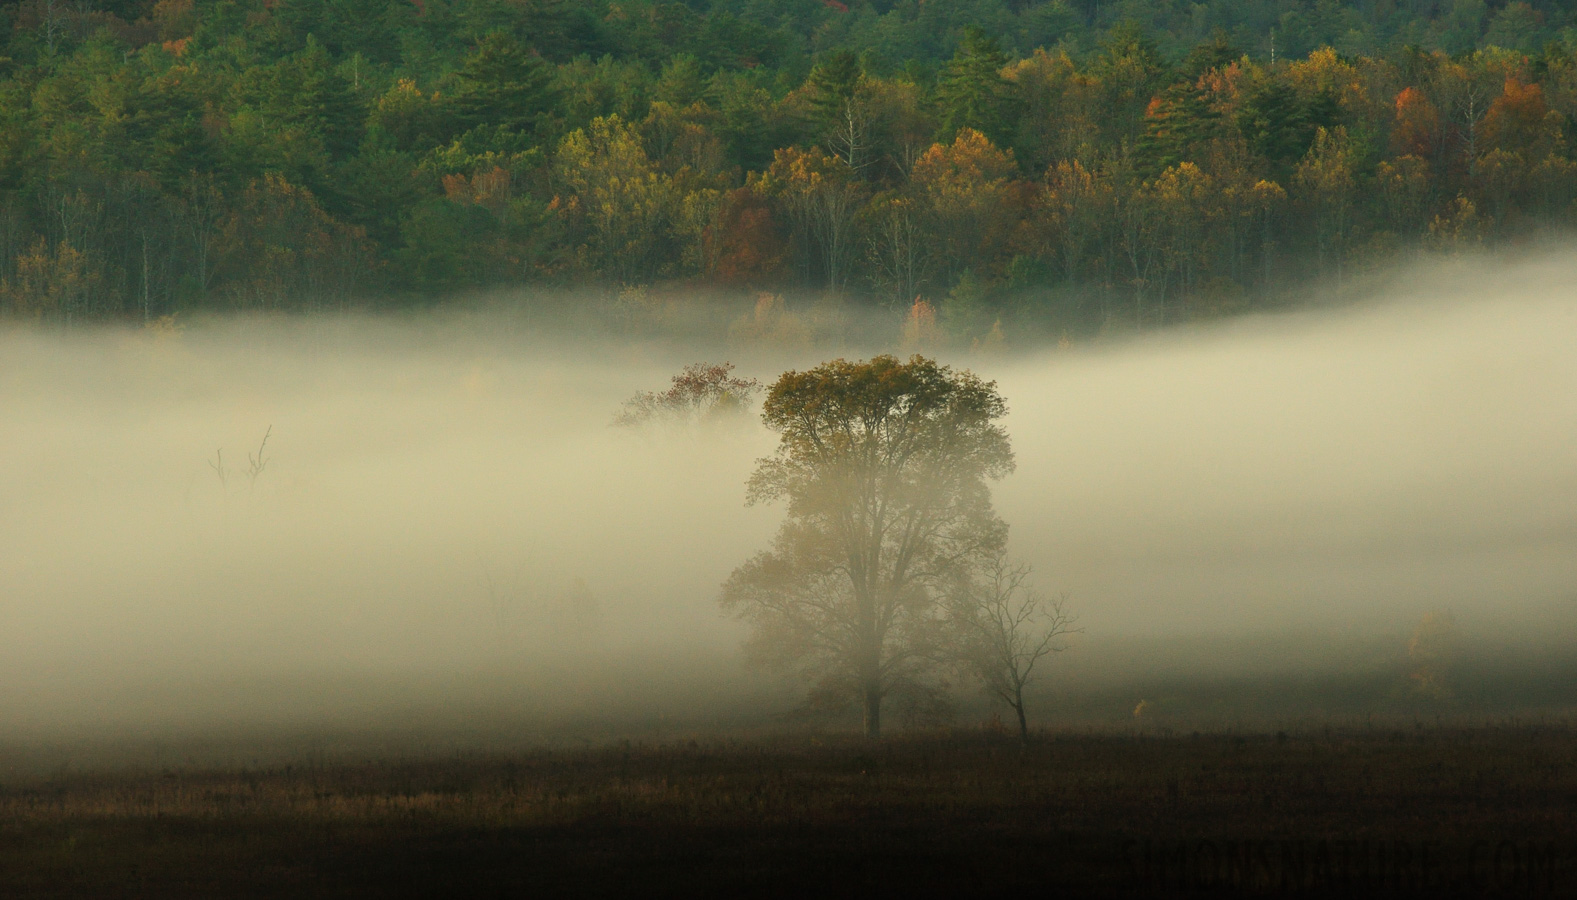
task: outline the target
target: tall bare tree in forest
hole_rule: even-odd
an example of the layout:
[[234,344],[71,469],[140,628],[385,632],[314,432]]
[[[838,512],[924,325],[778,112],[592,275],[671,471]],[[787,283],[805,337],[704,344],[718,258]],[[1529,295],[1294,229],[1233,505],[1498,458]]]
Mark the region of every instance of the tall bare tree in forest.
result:
[[812,89],[811,105],[817,125],[822,132],[828,151],[857,174],[869,164],[871,147],[871,112],[865,89],[864,77],[854,53],[843,51],[831,55],[811,72],[807,85]]
[[835,292],[842,288],[848,277],[847,262],[854,245],[855,217],[865,201],[866,189],[845,162],[816,148],[806,151],[791,147],[777,151],[772,165],[758,182],[764,192],[777,198],[801,235],[807,250],[813,250],[818,257],[827,288]]
[[1322,128],[1317,131],[1314,145],[1295,173],[1294,184],[1304,205],[1309,211],[1316,246],[1322,266],[1333,261],[1337,287],[1341,286],[1344,273],[1344,260],[1349,242],[1357,186],[1356,169],[1357,164],[1356,153],[1344,127],[1329,130]]
[[788,500],[788,515],[770,547],[735,570],[723,588],[722,605],[754,626],[751,647],[762,661],[796,669],[816,682],[815,700],[862,705],[866,736],[880,736],[882,700],[892,693],[924,690],[927,671],[946,629],[937,598],[973,567],[1000,554],[1007,530],[992,508],[988,482],[1006,476],[1014,466],[1008,436],[995,422],[1006,410],[994,384],[915,355],[906,363],[887,355],[865,362],[833,361],[804,372],[786,372],[768,392],[762,421],[781,436],[776,455],[760,460],[749,484],[749,503]]
[[913,198],[889,194],[875,199],[868,209],[868,259],[872,280],[885,301],[893,305],[911,303],[917,297],[931,267],[930,254],[925,252],[925,235],[920,216]]

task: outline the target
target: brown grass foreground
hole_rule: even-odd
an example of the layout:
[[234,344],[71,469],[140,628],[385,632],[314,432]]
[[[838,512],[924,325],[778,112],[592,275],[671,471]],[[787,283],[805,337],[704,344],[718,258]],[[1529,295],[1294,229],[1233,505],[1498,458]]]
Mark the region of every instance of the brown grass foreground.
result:
[[623,744],[599,749],[232,771],[187,770],[69,775],[0,788],[0,894],[7,896],[506,896],[584,894],[891,894],[924,888],[971,892],[1071,889],[1073,896],[1144,896],[1182,893],[1300,895],[1577,895],[1577,729],[1567,725],[1467,729],[1348,730],[1249,735],[1046,734],[1026,749],[1000,736],[961,733],[902,737],[873,743],[842,737],[787,736],[771,740]]

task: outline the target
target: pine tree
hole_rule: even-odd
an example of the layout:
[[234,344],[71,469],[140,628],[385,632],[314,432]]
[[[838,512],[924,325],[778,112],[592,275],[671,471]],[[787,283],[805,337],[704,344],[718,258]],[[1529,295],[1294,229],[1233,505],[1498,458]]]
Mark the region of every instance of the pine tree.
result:
[[303,49],[269,67],[257,69],[247,93],[254,106],[273,122],[303,129],[333,158],[340,159],[353,154],[360,144],[366,112],[349,82],[337,72],[327,50],[310,35]]
[[810,104],[814,123],[829,151],[857,173],[869,163],[870,135],[870,110],[860,94],[864,76],[858,59],[851,52],[841,51],[833,54],[813,69],[807,83],[811,90]]
[[1321,91],[1308,101],[1304,101],[1291,86],[1279,81],[1271,81],[1248,97],[1237,119],[1237,124],[1251,150],[1273,164],[1284,174],[1306,154],[1313,143],[1317,129],[1333,127],[1339,122],[1339,109],[1336,99],[1327,91]]
[[1120,140],[1132,138],[1142,131],[1143,115],[1154,92],[1163,82],[1167,66],[1157,47],[1140,26],[1129,19],[1115,25],[1091,67],[1091,73],[1099,79],[1106,104],[1105,130]]
[[941,139],[948,140],[962,128],[971,128],[984,134],[995,143],[1002,144],[1012,118],[1013,95],[1012,86],[1001,74],[1008,61],[996,40],[972,25],[965,30],[959,48],[938,79],[937,98],[941,111]]
[[556,105],[556,93],[552,85],[553,73],[551,67],[507,32],[495,31],[487,35],[455,76],[456,85],[452,105],[462,131],[485,125],[530,134]]
[[1208,42],[1198,45],[1188,53],[1181,64],[1179,73],[1185,81],[1194,81],[1212,70],[1223,69],[1244,56],[1243,52],[1231,42],[1230,38],[1223,30],[1217,29]]
[[1195,161],[1204,145],[1214,136],[1220,115],[1210,106],[1208,93],[1191,83],[1177,83],[1168,88],[1152,103],[1145,120],[1145,128],[1138,145],[1138,157],[1149,174],[1155,174],[1186,161]]
[[862,77],[862,71],[857,57],[850,51],[840,51],[830,55],[813,69],[808,80],[808,85],[812,88],[811,105],[823,119],[832,120],[842,111],[843,104],[853,97]]
[[708,82],[697,59],[693,55],[682,53],[673,55],[663,68],[653,92],[656,99],[670,104],[679,109],[687,107],[703,98],[708,86]]

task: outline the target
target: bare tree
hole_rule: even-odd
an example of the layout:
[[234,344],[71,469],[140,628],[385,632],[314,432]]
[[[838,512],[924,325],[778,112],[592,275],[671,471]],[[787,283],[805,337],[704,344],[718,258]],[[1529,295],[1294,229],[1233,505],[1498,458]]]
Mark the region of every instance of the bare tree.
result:
[[229,475],[230,470],[223,464],[222,452],[222,448],[216,449],[216,456],[215,460],[208,463],[209,467],[214,471],[220,482],[222,491],[228,493]]
[[899,196],[887,196],[872,205],[875,209],[868,241],[868,257],[872,273],[872,280],[880,293],[894,306],[910,303],[919,297],[932,260],[925,250],[925,233],[912,199]]
[[981,566],[976,577],[960,582],[947,600],[947,615],[957,634],[955,648],[960,664],[981,681],[988,692],[1009,705],[1017,715],[1021,740],[1029,742],[1024,691],[1034,677],[1037,663],[1048,655],[1067,648],[1059,639],[1082,630],[1066,609],[1066,595],[1050,601],[1027,584],[1030,567],[999,554]]
[[194,175],[185,181],[175,212],[182,233],[190,242],[189,248],[200,295],[206,297],[214,276],[213,248],[219,234],[220,221],[223,213],[223,198],[212,177]]
[[63,34],[67,23],[64,5],[56,0],[42,0],[37,5],[37,14],[40,20],[39,30],[42,32],[47,49],[52,55],[56,50],[57,42]]

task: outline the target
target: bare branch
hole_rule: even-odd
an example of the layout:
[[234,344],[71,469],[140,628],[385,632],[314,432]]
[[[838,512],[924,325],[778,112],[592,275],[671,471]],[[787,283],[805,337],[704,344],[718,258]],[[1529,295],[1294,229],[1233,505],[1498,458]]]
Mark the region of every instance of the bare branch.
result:
[[271,434],[272,425],[269,425],[255,455],[249,455],[249,468],[247,473],[250,488],[254,488],[258,477],[268,465],[264,456],[266,445]]
[[960,578],[948,600],[948,615],[957,634],[955,649],[958,663],[980,680],[986,691],[1007,703],[1019,717],[1021,739],[1029,740],[1023,690],[1033,679],[1037,663],[1048,655],[1067,649],[1059,639],[1082,630],[1066,608],[1067,594],[1050,602],[1027,584],[1031,569],[1026,564],[1009,561],[1003,553],[983,561],[979,569]]
[[216,449],[216,459],[208,463],[209,467],[215,471],[221,483],[222,489],[228,489],[228,474],[222,460],[222,448]]

